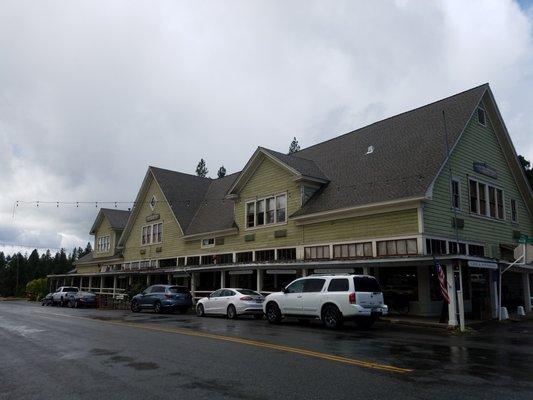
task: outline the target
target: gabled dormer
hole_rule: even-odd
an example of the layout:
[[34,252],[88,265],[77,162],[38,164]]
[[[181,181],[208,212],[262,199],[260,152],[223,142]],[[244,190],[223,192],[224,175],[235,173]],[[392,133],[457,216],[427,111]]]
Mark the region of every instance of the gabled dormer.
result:
[[89,233],[94,236],[93,258],[99,258],[108,257],[116,254],[118,242],[129,216],[130,212],[125,210],[111,209],[101,208]]

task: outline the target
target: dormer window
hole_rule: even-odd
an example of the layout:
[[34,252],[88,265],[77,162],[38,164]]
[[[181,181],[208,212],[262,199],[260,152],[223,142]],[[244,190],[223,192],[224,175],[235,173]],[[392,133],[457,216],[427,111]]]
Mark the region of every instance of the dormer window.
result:
[[478,123],[484,126],[486,126],[486,117],[485,110],[481,108],[479,108],[478,107],[477,112]]
[[278,195],[246,202],[246,209],[245,213],[246,223],[246,228],[250,228],[266,226],[273,224],[286,222],[286,194],[280,194]]

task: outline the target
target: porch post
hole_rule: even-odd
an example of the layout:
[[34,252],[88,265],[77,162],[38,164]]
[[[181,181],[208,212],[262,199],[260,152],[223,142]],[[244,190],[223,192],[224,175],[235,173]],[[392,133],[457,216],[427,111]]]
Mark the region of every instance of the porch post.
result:
[[81,292],[82,289],[83,278],[81,275],[79,279],[79,288]]
[[101,295],[103,293],[104,283],[105,277],[104,275],[100,275],[100,291]]
[[531,294],[529,278],[529,274],[528,272],[524,272],[523,274],[522,272],[523,286],[525,305],[525,311],[529,313],[530,312],[532,311],[531,302]]
[[308,270],[305,268],[303,268],[302,271],[302,277],[306,277],[308,274]]
[[263,272],[261,269],[257,269],[256,276],[256,291],[260,293],[261,293],[262,289],[263,277]]
[[191,273],[190,281],[191,285],[191,292],[193,296],[194,297],[195,297],[196,285],[196,281],[197,281],[196,277],[196,273],[192,272],[194,273]]
[[133,282],[133,276],[134,275],[130,274],[128,276],[128,285],[131,286]]
[[146,276],[146,285],[149,286],[150,286],[150,276],[148,273]]
[[363,266],[363,274],[365,275],[369,275],[369,267],[367,266]]
[[167,284],[171,284],[172,280],[172,275],[169,273],[167,273]]
[[220,272],[220,288],[224,288],[226,285],[226,277],[225,272],[226,271],[222,270]]
[[89,276],[88,289],[88,291],[91,291],[92,287],[92,276]]
[[456,301],[456,292],[454,275],[453,268],[453,264],[451,263],[446,266],[446,275],[448,294],[450,299],[450,303],[448,307],[449,318],[448,325],[454,327],[458,325],[456,313],[457,308]]
[[71,277],[70,280],[70,286],[74,286],[74,277]]
[[117,280],[117,275],[114,275],[113,278],[113,297],[114,299],[116,294]]

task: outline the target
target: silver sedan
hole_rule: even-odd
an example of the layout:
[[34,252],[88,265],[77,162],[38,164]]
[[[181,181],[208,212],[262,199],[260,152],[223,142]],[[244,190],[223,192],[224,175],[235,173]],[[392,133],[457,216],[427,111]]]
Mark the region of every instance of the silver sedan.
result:
[[263,316],[262,304],[265,298],[259,293],[248,289],[222,288],[199,300],[196,306],[196,312],[198,316],[204,316],[208,314],[213,315],[226,315],[229,319],[234,319],[241,315],[251,314],[257,319],[261,319]]

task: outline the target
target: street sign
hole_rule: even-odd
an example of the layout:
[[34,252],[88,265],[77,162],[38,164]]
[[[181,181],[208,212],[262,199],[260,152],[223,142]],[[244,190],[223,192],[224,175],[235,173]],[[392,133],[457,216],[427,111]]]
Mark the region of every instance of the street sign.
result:
[[519,239],[518,242],[521,244],[527,244],[525,243],[533,244],[533,237],[531,237],[531,238],[526,235],[522,235]]

